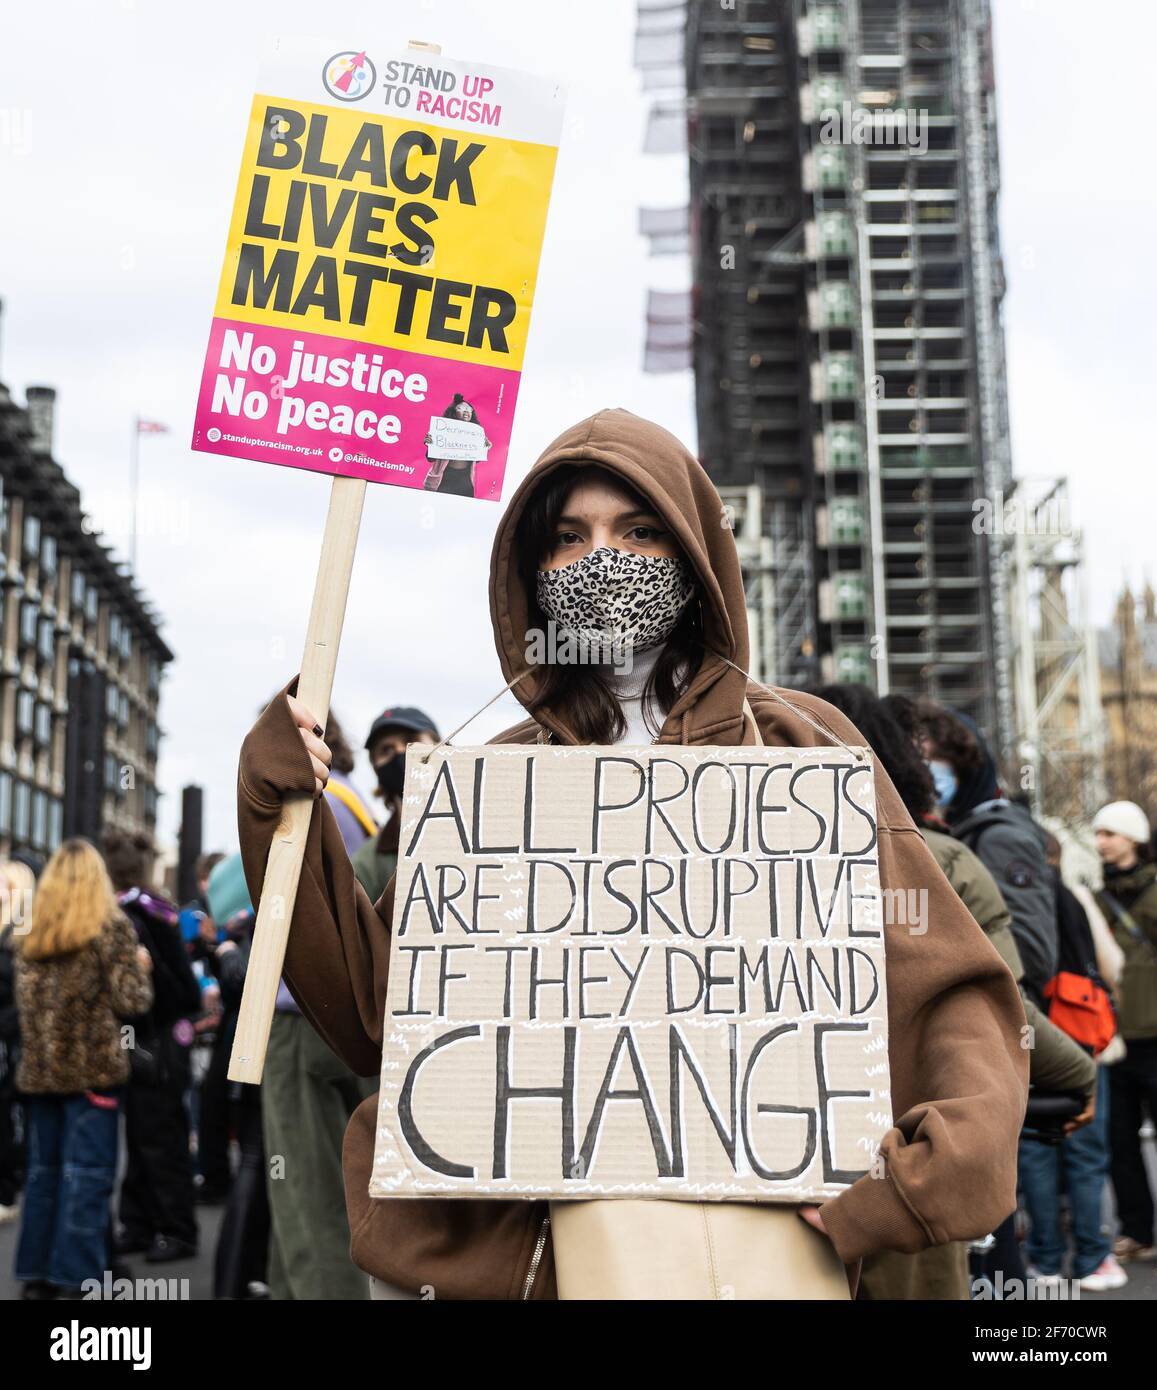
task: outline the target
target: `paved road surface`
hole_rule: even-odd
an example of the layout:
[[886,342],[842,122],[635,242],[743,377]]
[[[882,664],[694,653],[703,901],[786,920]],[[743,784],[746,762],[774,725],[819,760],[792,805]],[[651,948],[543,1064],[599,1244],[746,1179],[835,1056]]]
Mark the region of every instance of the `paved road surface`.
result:
[[[146,1278],[164,1277],[189,1280],[189,1295],[194,1301],[211,1299],[213,1257],[222,1211],[221,1207],[201,1207],[199,1211],[201,1230],[200,1252],[195,1259],[163,1265],[149,1265],[139,1256],[126,1261],[136,1277]],[[1124,1289],[1105,1294],[1081,1294],[1082,1301],[1091,1302],[1103,1299],[1157,1301],[1157,1262],[1129,1266],[1130,1282]],[[0,1226],[0,1301],[18,1298],[20,1290],[12,1274],[16,1240],[16,1225]]]

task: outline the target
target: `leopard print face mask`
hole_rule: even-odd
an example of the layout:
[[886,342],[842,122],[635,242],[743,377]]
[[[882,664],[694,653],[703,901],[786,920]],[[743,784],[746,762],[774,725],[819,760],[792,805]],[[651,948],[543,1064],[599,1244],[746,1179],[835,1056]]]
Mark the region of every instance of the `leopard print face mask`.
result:
[[649,557],[602,546],[563,568],[537,572],[537,598],[542,611],[559,627],[561,637],[569,638],[596,660],[620,660],[625,655],[661,645],[669,637],[696,588],[692,568],[684,558]]

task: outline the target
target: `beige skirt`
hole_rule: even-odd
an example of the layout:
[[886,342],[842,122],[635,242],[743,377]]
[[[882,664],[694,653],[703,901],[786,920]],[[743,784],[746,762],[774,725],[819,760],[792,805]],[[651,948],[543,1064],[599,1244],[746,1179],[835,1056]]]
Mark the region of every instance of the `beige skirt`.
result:
[[551,1203],[551,1231],[560,1300],[850,1300],[847,1272],[829,1239],[802,1220],[795,1205],[683,1202],[659,1200],[598,1200]]

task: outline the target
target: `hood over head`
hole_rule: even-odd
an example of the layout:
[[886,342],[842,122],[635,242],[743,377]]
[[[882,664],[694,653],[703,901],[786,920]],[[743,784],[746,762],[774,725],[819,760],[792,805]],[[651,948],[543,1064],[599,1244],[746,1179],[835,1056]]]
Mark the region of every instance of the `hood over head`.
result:
[[973,735],[980,755],[980,765],[966,773],[961,773],[957,790],[946,812],[950,824],[956,825],[970,815],[976,807],[1001,798],[1002,794],[998,780],[996,762],[981,731],[975,721],[966,714],[951,708],[948,712]]
[[[747,677],[727,666],[721,655],[746,672],[749,659],[747,618],[740,564],[730,524],[717,489],[698,461],[669,431],[624,409],[604,409],[564,431],[546,448],[510,500],[498,527],[492,554],[490,592],[495,641],[506,680],[528,667],[526,633],[531,624],[531,601],[523,583],[516,546],[516,527],[531,494],[549,474],[566,464],[598,466],[615,475],[650,502],[669,529],[694,570],[701,589],[705,649],[701,665],[664,723],[659,742],[719,743],[740,742]],[[577,740],[549,707],[538,708],[534,717],[566,743]],[[533,672],[512,688],[525,705],[537,689]]]

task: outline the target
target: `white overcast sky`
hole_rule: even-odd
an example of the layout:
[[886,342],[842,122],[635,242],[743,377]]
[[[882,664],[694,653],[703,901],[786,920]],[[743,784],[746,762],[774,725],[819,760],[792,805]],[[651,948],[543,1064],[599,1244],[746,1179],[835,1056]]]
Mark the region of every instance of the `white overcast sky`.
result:
[[[684,258],[649,259],[636,230],[639,204],[672,205],[686,198],[683,161],[641,155],[646,104],[632,62],[633,6],[629,0],[587,0],[579,6],[528,0],[419,0],[407,5],[282,0],[277,6],[205,0],[190,8],[152,0],[48,0],[7,8],[0,57],[0,294],[4,299],[0,377],[20,400],[29,383],[58,387],[57,455],[123,555],[131,420],[138,413],[173,430],[143,442],[139,578],[177,655],[163,689],[162,837],[175,836],[181,786],[194,781],[206,788],[206,846],[233,849],[236,751],[260,704],[297,669],[330,479],[190,452],[187,445],[256,67],[272,32],[321,35],[347,47],[419,38],[440,42],[447,55],[546,72],[565,81],[570,95],[505,492],[561,428],[603,406],[621,405],[657,419],[694,444],[690,375],[646,377],[641,370],[645,290],[686,285],[690,271]],[[1010,289],[1006,304],[1014,469],[1021,474],[1068,474],[1088,548],[1094,621],[1105,622],[1124,575],[1139,583],[1151,558],[1157,498],[1151,428],[1154,196],[1143,69],[1157,42],[1154,7],[1133,2],[1090,11],[1076,0],[996,0],[994,7],[1003,181],[1002,232]],[[374,713],[388,703],[417,703],[450,728],[502,685],[487,613],[488,555],[499,506],[370,486],[333,704],[358,745]],[[520,715],[509,695],[470,727],[480,741]],[[373,785],[362,754],[357,777],[366,793]]]

